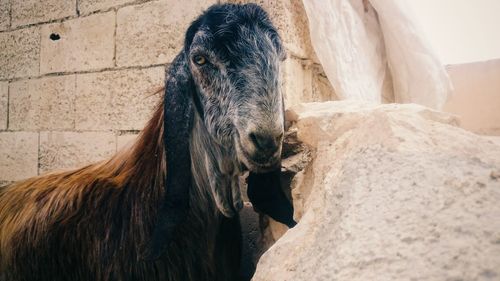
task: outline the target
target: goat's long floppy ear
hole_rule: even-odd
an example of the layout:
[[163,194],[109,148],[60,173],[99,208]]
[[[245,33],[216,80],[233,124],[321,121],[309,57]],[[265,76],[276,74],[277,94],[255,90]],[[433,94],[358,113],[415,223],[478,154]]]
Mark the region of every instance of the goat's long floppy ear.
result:
[[293,206],[286,196],[281,186],[280,168],[276,170],[268,173],[259,174],[250,172],[247,180],[248,184],[247,194],[253,206],[273,219],[286,225],[290,228],[296,225],[296,223],[293,218]]
[[191,74],[188,67],[188,62],[184,51],[180,53],[175,59],[168,73],[168,80],[166,81],[164,103],[164,142],[166,153],[166,164],[165,197],[159,210],[156,223],[151,240],[146,246],[142,255],[143,260],[156,260],[162,255],[172,238],[176,226],[186,218],[189,208],[189,191],[191,187],[191,162],[189,148],[189,136],[192,124],[193,113],[194,115],[192,100],[194,85]]

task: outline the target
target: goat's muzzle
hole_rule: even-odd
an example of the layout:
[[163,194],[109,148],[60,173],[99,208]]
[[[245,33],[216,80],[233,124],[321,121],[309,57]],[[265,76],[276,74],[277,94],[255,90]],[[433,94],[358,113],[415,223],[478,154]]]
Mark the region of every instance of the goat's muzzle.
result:
[[282,143],[283,139],[283,130],[268,131],[260,130],[261,131],[255,130],[240,136],[238,148],[238,156],[243,165],[253,172],[265,172],[273,170],[279,167]]

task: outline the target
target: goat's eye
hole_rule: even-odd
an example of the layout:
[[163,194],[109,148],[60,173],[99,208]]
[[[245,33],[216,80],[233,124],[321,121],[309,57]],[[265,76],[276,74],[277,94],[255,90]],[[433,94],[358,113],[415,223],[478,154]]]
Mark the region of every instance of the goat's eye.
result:
[[205,57],[201,55],[195,55],[193,58],[193,60],[196,64],[200,66],[206,64],[207,61]]

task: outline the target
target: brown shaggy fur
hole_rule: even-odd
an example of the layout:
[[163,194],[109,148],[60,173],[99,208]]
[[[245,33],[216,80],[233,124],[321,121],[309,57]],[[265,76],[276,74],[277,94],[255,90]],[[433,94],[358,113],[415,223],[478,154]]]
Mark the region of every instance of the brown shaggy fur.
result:
[[[163,140],[163,105],[160,104],[149,122],[132,147],[121,151],[108,160],[70,171],[52,173],[19,182],[0,190],[0,279],[13,280],[90,280],[94,281],[125,280],[237,280],[233,272],[239,265],[239,248],[239,219],[227,219],[218,213],[208,192],[196,189],[190,197],[193,204],[187,219],[176,232],[172,243],[160,260],[152,262],[141,260],[137,257],[151,236],[159,205],[164,192],[163,185],[166,164]],[[221,257],[233,260],[233,264],[221,264]],[[200,206],[199,198],[206,198]],[[220,257],[214,257],[216,251]]]

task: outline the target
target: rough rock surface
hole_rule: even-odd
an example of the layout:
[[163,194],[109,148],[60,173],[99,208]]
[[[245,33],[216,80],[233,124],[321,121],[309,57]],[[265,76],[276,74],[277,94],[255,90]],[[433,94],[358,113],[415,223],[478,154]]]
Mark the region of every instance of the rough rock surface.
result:
[[2,31],[8,29],[10,25],[10,1],[0,1],[0,31]]
[[39,63],[38,59],[40,54],[40,34],[39,27],[30,27],[28,28],[0,33],[0,79],[7,79],[33,76],[39,74]]
[[149,2],[139,5],[125,7],[119,10],[117,14],[116,45],[116,62],[118,67],[126,66],[149,65],[164,64],[173,61],[183,44],[184,33],[191,21],[195,20],[196,16],[211,5],[217,2],[213,0],[203,0],[189,1],[189,5],[185,1],[167,0]]
[[457,121],[452,116],[415,105],[374,105],[348,102],[327,102],[295,106],[288,113],[288,119],[294,121],[298,131],[298,138],[313,149],[313,161],[291,182],[298,225],[289,231],[261,257],[253,280],[494,280],[500,277],[500,148],[499,142],[479,136],[456,127]]
[[40,70],[41,74],[61,72],[90,71],[113,67],[114,63],[115,44],[114,36],[116,20],[114,12],[106,12],[108,13],[96,14],[71,20],[44,25],[41,27]]
[[76,168],[111,157],[116,151],[116,138],[114,134],[110,132],[68,132],[50,131],[50,132],[40,132],[39,165],[39,172],[44,173],[56,170]]
[[[12,27],[22,26],[41,22],[45,22],[75,15],[76,13],[76,0],[26,0],[22,1],[11,1],[11,23]],[[1,1],[5,3],[10,1]]]
[[0,82],[0,130],[4,130],[7,128],[8,112],[8,83],[6,82]]
[[38,133],[28,132],[0,132],[0,187],[5,183],[19,180],[30,177],[36,176],[38,173],[38,149],[37,145],[39,136]]
[[141,130],[149,119],[153,110],[162,96],[162,91],[154,94],[157,90],[162,88],[164,84],[164,67],[154,67],[156,68],[136,69],[130,69],[83,74],[77,76],[76,84],[75,115],[76,113],[75,126],[77,130],[104,130],[108,129],[121,130]]
[[37,79],[21,80],[9,83],[9,130],[29,130],[33,131],[40,130],[69,130],[74,129],[75,125],[74,109],[75,93],[75,75],[64,75],[60,76],[45,77]]

